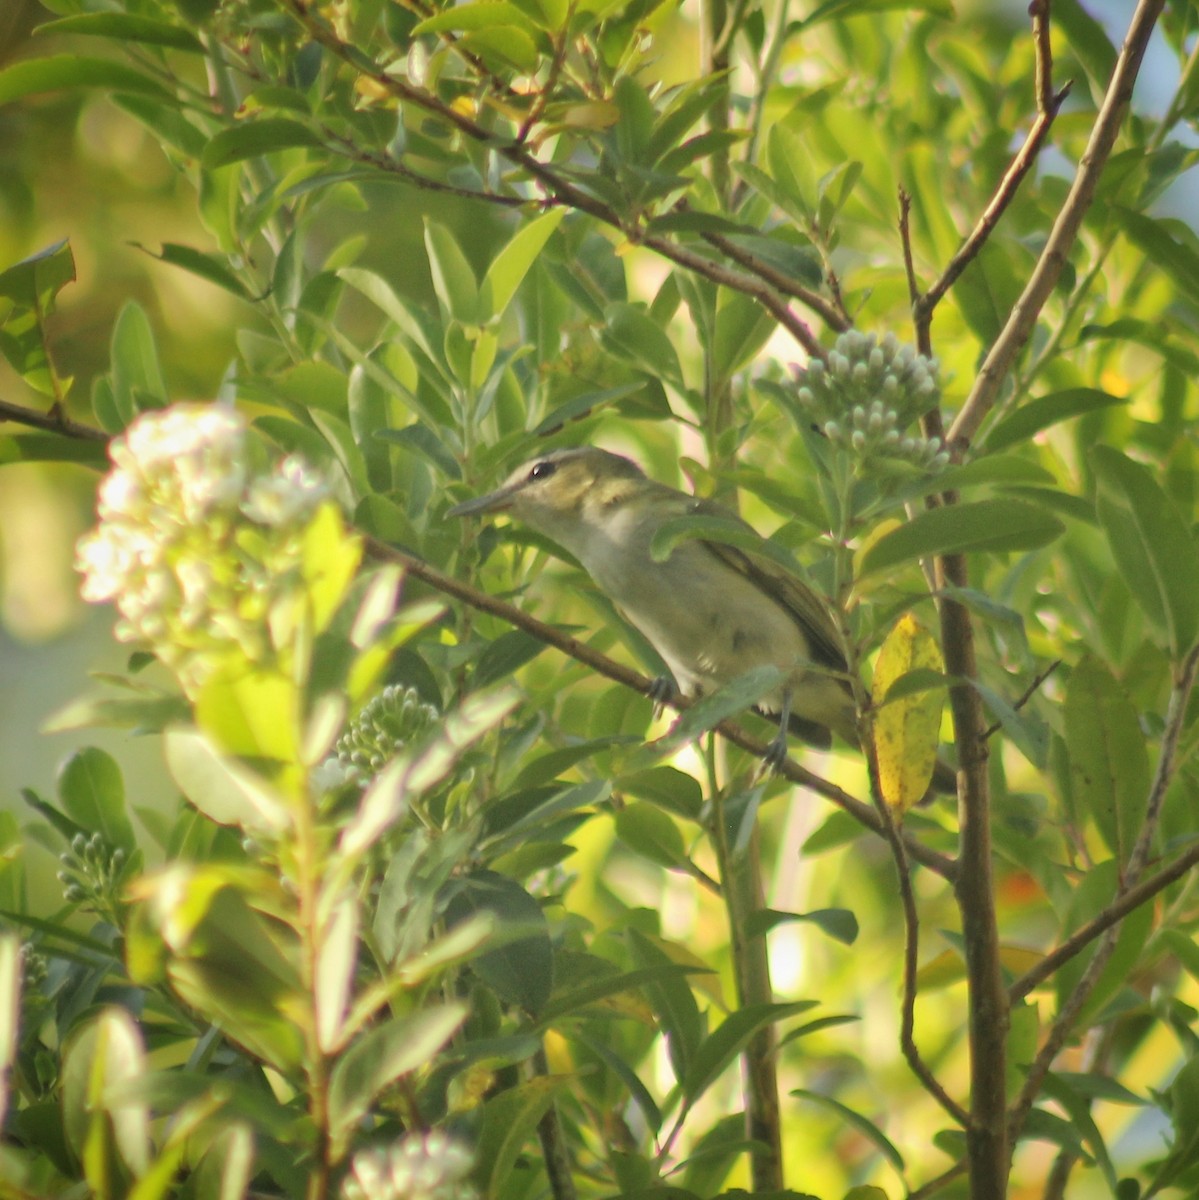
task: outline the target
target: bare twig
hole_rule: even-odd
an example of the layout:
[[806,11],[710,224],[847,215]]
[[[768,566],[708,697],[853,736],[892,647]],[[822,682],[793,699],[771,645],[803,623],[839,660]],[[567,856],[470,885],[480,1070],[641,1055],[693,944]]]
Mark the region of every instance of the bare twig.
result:
[[[1136,886],[1156,837],[1165,796],[1174,774],[1178,746],[1199,667],[1199,646],[1193,647],[1178,667],[1167,710],[1161,746],[1141,829],[1125,870],[1117,902]],[[1012,1109],[1010,1125],[1014,1136],[1018,1134],[1053,1062],[1073,1031],[1076,1020],[1090,998],[1117,946],[1119,920],[1137,906],[1132,906],[1107,926],[1078,983],[1062,1005],[1027,1073],[1024,1085]]]
[[57,402],[46,412],[28,408],[8,401],[0,400],[0,421],[9,421],[76,439],[105,442],[110,436],[100,429],[78,422],[67,416]]
[[1052,72],[1053,63],[1050,30],[1050,0],[1032,0],[1028,9],[1031,20],[1036,64],[1035,86],[1038,112],[1042,114],[1050,113],[1060,101],[1054,98]]
[[741,247],[724,235],[713,233],[704,233],[704,240],[747,271],[767,283],[781,294],[797,299],[822,318],[832,331],[841,332],[850,327],[851,322],[843,309],[788,276],[757,256]]
[[[1036,675],[1025,690],[1013,705],[1013,710],[1018,711],[1025,706],[1032,697],[1062,664],[1060,659],[1050,664],[1046,669]],[[996,722],[987,728],[983,735],[985,739],[989,739],[1002,728],[1002,722]]]
[[[896,868],[905,926],[903,989],[900,1042],[902,1051],[909,1066],[927,1092],[936,1100],[955,1122],[964,1128],[968,1126],[970,1118],[965,1109],[950,1096],[924,1060],[915,1041],[914,1032],[919,956],[919,920],[906,849],[890,811],[881,799],[878,805],[884,831]],[[872,789],[876,795],[880,794],[877,786]]]
[[974,387],[950,429],[950,448],[959,459],[999,397],[999,392],[1032,333],[1041,312],[1066,263],[1129,106],[1133,88],[1151,34],[1164,4],[1164,0],[1140,0],[1134,13],[1108,89],[1068,195],[1025,288],[980,369]]
[[966,1173],[967,1169],[967,1162],[963,1159],[932,1180],[907,1194],[907,1200],[925,1200],[939,1192]]
[[1013,1003],[1018,1002],[1089,946],[1094,940],[1160,892],[1199,866],[1199,844],[1195,844],[1165,868],[1123,892],[1106,908],[1046,955],[1038,964],[1012,983],[1009,989],[1009,997]]
[[[489,613],[554,647],[600,674],[644,695],[655,695],[653,681],[598,652],[588,645],[529,615],[509,603],[444,574],[413,554],[366,536],[367,551],[375,559],[398,563],[411,575],[439,591],[481,611]],[[815,792],[845,811],[866,828],[883,836],[882,821],[875,809],[828,781],[787,758],[777,772],[791,782]],[[909,857],[950,882],[956,878],[957,866],[954,861],[907,835],[903,835]],[[733,722],[725,721],[714,727],[726,740],[757,757],[765,758],[768,753],[767,743],[750,735]],[[691,705],[684,697],[674,697],[668,703],[677,710],[684,711]]]

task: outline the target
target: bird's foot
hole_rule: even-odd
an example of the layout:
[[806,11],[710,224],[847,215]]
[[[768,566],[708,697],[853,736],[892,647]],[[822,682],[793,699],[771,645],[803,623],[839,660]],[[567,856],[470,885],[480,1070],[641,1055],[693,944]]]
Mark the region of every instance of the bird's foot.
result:
[[787,733],[784,727],[768,744],[762,762],[762,773],[777,774],[781,772],[782,766],[788,756],[788,744]]
[[660,717],[666,705],[677,697],[678,693],[674,680],[668,676],[657,676],[652,681],[648,695],[653,704],[653,714],[655,718]]

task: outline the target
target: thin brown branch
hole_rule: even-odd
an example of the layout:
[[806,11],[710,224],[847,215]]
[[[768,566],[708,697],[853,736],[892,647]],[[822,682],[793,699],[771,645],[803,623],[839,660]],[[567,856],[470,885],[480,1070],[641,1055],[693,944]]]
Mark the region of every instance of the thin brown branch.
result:
[[1111,80],[1070,190],[1023,292],[982,365],[974,385],[950,430],[950,449],[959,459],[998,399],[1002,387],[1033,332],[1041,312],[1068,259],[1128,109],[1135,81],[1151,35],[1165,0],[1140,0],[1134,13]]
[[[1037,674],[1022,694],[1013,704],[1013,710],[1018,711],[1024,707],[1032,697],[1055,672],[1061,665],[1060,659],[1050,664],[1045,670]],[[989,739],[1002,728],[1002,722],[996,722],[987,728],[983,735],[985,739]]]
[[906,1200],[926,1200],[939,1192],[966,1173],[968,1167],[967,1162],[963,1159],[941,1174],[920,1187],[908,1193]]
[[[898,192],[899,208],[899,217],[898,228],[900,236],[910,303],[914,312],[920,300],[920,292],[915,268],[911,234],[911,214],[912,200],[911,193],[901,185]],[[919,352],[927,357],[931,357],[931,345],[918,345]],[[923,332],[927,343],[928,335],[928,326],[926,324],[917,330],[918,335]]]
[[976,224],[937,280],[916,304],[917,324],[930,323],[933,310],[975,257],[979,254],[1016,194],[1023,180],[1035,162],[1061,105],[1071,90],[1069,82],[1053,97],[1051,106],[1038,114],[1023,144],[1017,152]]
[[959,1126],[967,1128],[970,1118],[965,1109],[950,1096],[924,1060],[915,1041],[914,1031],[919,959],[919,920],[906,849],[892,815],[881,800],[879,806],[885,837],[888,843],[896,869],[905,927],[903,985],[900,1043],[905,1060],[924,1088]]
[[1033,968],[1011,984],[1008,995],[1013,1003],[1021,1000],[1089,946],[1096,939],[1142,905],[1199,865],[1199,844],[1195,844],[1168,866],[1120,894],[1116,900],[1049,953]]
[[[1174,776],[1178,747],[1199,668],[1199,646],[1195,646],[1178,666],[1167,709],[1161,746],[1138,839],[1129,858],[1116,902],[1136,887],[1156,837],[1165,796]],[[1011,1125],[1013,1136],[1018,1136],[1051,1066],[1073,1032],[1076,1021],[1093,993],[1117,946],[1119,932],[1117,919],[1103,931],[1098,944],[1078,983],[1062,1005],[1029,1069],[1019,1096],[1012,1108]]]
[[780,293],[798,300],[822,318],[833,331],[841,332],[849,328],[852,323],[843,309],[798,282],[752,253],[739,246],[728,237],[717,233],[704,233],[702,238],[717,250]]
[[[369,555],[379,560],[397,563],[409,573],[435,589],[476,609],[491,614],[566,654],[600,674],[643,695],[656,695],[653,681],[514,606],[439,571],[420,558],[368,536],[364,538]],[[815,792],[845,811],[868,830],[883,836],[882,820],[874,808],[787,758],[777,772],[791,782]],[[903,835],[908,856],[951,883],[956,877],[957,867],[953,860],[907,835]],[[769,752],[767,743],[750,735],[733,722],[725,721],[714,727],[726,740],[756,757],[765,758]],[[679,712],[691,706],[685,698],[674,697],[668,703]]]
[[934,310],[970,263],[980,252],[1018,191],[1020,185],[1037,158],[1055,118],[1071,87],[1069,82],[1055,94],[1052,88],[1052,61],[1048,24],[1049,0],[1034,0],[1030,6],[1036,62],[1035,92],[1037,116],[1024,142],[1012,160],[975,225],[934,284],[923,295],[918,292],[911,252],[910,229],[910,195],[901,189],[901,215],[900,226],[918,345],[921,353],[931,356],[931,324]]
[[76,421],[66,415],[56,402],[46,413],[0,399],[0,421],[8,421],[77,439],[106,442],[110,436],[100,429]]

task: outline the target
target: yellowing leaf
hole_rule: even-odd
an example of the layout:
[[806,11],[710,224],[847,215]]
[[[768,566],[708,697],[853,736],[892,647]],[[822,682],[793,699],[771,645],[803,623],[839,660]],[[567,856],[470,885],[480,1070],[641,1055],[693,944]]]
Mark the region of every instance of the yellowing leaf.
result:
[[889,634],[878,656],[872,689],[875,711],[873,729],[880,788],[885,802],[900,815],[920,801],[928,790],[936,762],[944,689],[934,686],[906,692],[888,703],[889,693],[902,678],[918,671],[940,672],[944,669],[936,641],[911,614],[905,614]]

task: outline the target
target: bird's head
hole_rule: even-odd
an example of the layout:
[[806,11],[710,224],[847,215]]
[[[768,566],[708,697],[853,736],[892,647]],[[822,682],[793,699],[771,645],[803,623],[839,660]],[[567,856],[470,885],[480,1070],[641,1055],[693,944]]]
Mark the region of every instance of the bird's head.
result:
[[512,473],[500,487],[489,493],[451,508],[446,515],[450,517],[506,511],[536,530],[561,541],[572,529],[592,519],[591,515],[620,502],[647,482],[640,468],[629,459],[594,447],[579,447],[553,451],[527,462]]

